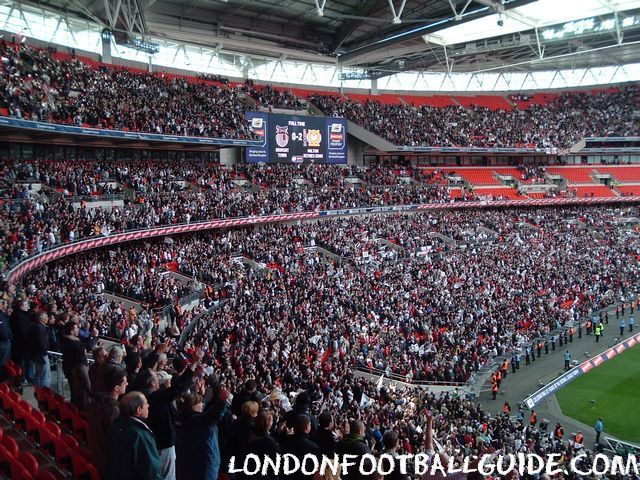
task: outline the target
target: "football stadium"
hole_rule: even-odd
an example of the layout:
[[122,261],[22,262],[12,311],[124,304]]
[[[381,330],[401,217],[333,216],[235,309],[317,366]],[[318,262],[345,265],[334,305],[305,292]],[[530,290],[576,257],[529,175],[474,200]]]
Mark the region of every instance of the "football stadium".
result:
[[23,480],[513,480],[640,480],[640,0],[0,0],[0,478]]

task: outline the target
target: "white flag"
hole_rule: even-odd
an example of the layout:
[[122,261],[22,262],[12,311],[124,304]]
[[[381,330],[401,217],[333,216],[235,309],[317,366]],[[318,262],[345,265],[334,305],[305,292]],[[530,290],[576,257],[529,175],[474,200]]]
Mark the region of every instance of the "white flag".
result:
[[363,393],[362,396],[360,403],[360,409],[364,409],[370,405],[373,404],[373,400]]
[[378,391],[382,388],[383,384],[383,382],[384,374],[382,374],[378,380],[376,384],[376,388]]

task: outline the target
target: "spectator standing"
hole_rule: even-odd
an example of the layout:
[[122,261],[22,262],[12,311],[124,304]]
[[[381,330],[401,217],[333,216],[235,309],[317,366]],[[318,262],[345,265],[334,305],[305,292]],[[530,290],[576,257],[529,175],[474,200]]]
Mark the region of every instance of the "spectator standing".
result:
[[218,426],[226,412],[226,401],[229,394],[217,384],[213,388],[213,397],[203,409],[203,397],[198,393],[189,393],[180,398],[178,402],[178,418],[176,426],[176,480],[182,480],[217,479],[221,463],[218,433]]
[[69,383],[71,392],[71,402],[81,410],[87,411],[89,406],[91,389],[88,371],[88,362],[84,346],[78,337],[79,329],[79,324],[70,322],[64,325],[63,334],[60,343],[62,354],[62,365],[63,371]]
[[319,416],[318,420],[319,422],[319,428],[313,437],[313,441],[318,445],[323,455],[333,456],[336,451],[338,439],[333,429],[334,425],[334,421],[331,412],[327,411],[323,411]]
[[[363,422],[359,420],[352,420],[349,424],[349,433],[342,438],[337,447],[337,453],[341,455],[348,454],[357,455],[358,457],[355,461],[359,464],[361,455],[371,454],[370,448],[364,440],[365,426]],[[359,471],[357,467],[351,467],[344,477],[346,479],[355,479],[360,480],[361,478]],[[366,470],[371,467],[365,466]]]
[[[282,448],[274,438],[270,434],[273,423],[273,417],[271,413],[263,410],[259,412],[255,420],[254,428],[250,438],[249,450],[248,453],[256,454],[260,458],[268,457],[273,458],[278,454],[282,454]],[[275,480],[278,478],[272,471],[268,471],[266,475],[258,475],[257,478],[261,480]]]
[[[321,451],[317,444],[310,439],[310,434],[312,429],[311,418],[305,414],[299,414],[295,417],[294,424],[294,434],[290,436],[284,437],[283,441],[284,451],[294,455],[302,462],[305,455],[315,455],[319,462],[322,457]],[[309,477],[299,472],[290,476],[291,479],[296,480],[312,479],[313,476]]]
[[9,318],[6,313],[7,311],[7,303],[5,299],[0,299],[0,381],[5,380],[7,376],[5,367],[11,356],[12,340],[13,338],[11,329],[9,323]]
[[120,412],[118,398],[125,394],[127,386],[127,379],[125,371],[117,367],[110,367],[104,371],[104,377],[102,381],[105,390],[96,394],[93,399],[89,413],[88,445],[94,459],[95,465],[100,465],[103,451],[105,444],[105,437],[110,426],[119,418]]
[[34,366],[34,371],[33,384],[40,387],[49,387],[51,383],[51,374],[50,363],[48,355],[49,347],[49,336],[47,327],[48,321],[48,316],[46,312],[40,312],[37,316],[37,321],[31,326],[30,343],[30,348],[31,360]]
[[143,394],[139,392],[130,392],[123,397],[120,403],[120,417],[109,429],[106,437],[102,468],[102,480],[161,480],[161,464],[154,437],[152,432],[145,422],[149,413],[149,404]]
[[567,350],[564,355],[564,370],[567,371],[570,369],[571,359],[571,355],[569,351]]
[[28,383],[33,383],[33,365],[31,361],[30,349],[30,333],[32,321],[32,316],[29,310],[29,302],[26,300],[22,300],[17,303],[17,308],[14,308],[9,320],[11,330],[13,336],[11,357],[14,362],[22,367],[24,377]]
[[157,372],[150,369],[145,369],[140,372],[137,378],[137,385],[148,399],[149,405],[148,425],[154,433],[162,466],[162,477],[166,480],[175,480],[175,441],[176,435],[175,431],[176,411],[173,402],[186,392],[191,385],[195,370],[202,357],[202,352],[198,349],[192,359],[192,363],[173,385],[161,390]]
[[596,444],[597,446],[600,442],[600,438],[603,431],[604,426],[603,422],[601,418],[598,418],[595,425],[596,439]]

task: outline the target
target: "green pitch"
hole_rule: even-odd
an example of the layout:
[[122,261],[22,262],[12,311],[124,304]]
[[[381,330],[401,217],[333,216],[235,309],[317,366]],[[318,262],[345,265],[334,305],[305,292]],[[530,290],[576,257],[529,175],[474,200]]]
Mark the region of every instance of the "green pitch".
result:
[[640,440],[640,345],[637,345],[584,374],[556,393],[556,397],[564,414],[573,418],[593,428],[598,417],[603,418],[604,428],[604,435],[609,434],[619,439],[639,444]]

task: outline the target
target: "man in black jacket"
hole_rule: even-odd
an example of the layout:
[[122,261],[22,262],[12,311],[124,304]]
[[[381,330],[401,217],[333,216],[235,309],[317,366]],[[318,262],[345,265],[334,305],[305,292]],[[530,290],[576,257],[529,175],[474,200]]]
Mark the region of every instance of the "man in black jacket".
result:
[[311,424],[311,433],[313,436],[319,427],[318,421],[315,416],[312,415],[310,411],[311,403],[311,397],[307,391],[303,391],[296,397],[295,404],[292,410],[287,413],[285,417],[288,428],[295,428],[295,423],[298,415],[305,415],[309,417]]
[[7,377],[5,366],[9,360],[11,355],[12,340],[13,338],[11,329],[9,325],[9,319],[6,314],[7,310],[6,300],[0,298],[0,381],[5,380]]
[[11,358],[14,362],[22,367],[24,376],[29,383],[32,383],[33,371],[29,349],[30,343],[29,339],[32,320],[32,316],[29,310],[29,303],[25,300],[15,302],[9,321],[13,337],[12,346]]
[[[310,440],[311,424],[311,419],[308,415],[300,414],[295,417],[294,426],[294,434],[283,438],[283,445],[285,453],[289,453],[294,455],[302,462],[305,455],[310,454],[316,456],[319,463],[322,457],[322,454],[317,444]],[[309,480],[315,477],[312,475],[308,476],[301,473],[302,468],[288,477],[293,480]],[[309,471],[313,469],[313,465],[307,463],[305,470]]]
[[338,442],[338,438],[334,431],[333,432],[334,424],[333,417],[329,411],[323,411],[318,418],[319,424],[319,428],[313,437],[313,441],[319,446],[322,454],[332,458],[335,452],[336,453]]
[[31,360],[34,366],[33,385],[41,387],[49,387],[51,383],[51,373],[48,355],[49,345],[49,335],[47,327],[48,321],[48,316],[46,312],[41,312],[37,314],[37,321],[32,325],[29,338],[30,342],[30,346]]
[[[345,435],[343,439],[338,444],[337,449],[337,453],[341,455],[349,454],[358,456],[359,458],[355,459],[356,465],[348,468],[347,475],[342,476],[343,479],[354,480],[360,480],[362,477],[359,472],[359,467],[362,455],[371,454],[370,448],[364,440],[365,426],[363,422],[358,420],[352,420],[349,424],[349,434]],[[368,471],[373,468],[369,465],[365,465],[363,470]]]
[[260,404],[261,397],[257,391],[257,382],[252,379],[248,379],[245,383],[241,391],[234,395],[232,402],[231,409],[232,413],[237,417],[241,417],[241,408],[244,403],[248,401],[254,401]]
[[150,369],[141,370],[136,380],[137,384],[149,402],[149,414],[147,423],[154,434],[158,451],[160,455],[162,477],[166,480],[175,480],[175,448],[176,434],[175,430],[176,412],[173,402],[190,388],[196,367],[202,358],[202,353],[199,349],[193,356],[191,364],[172,386],[160,390],[157,373]]

